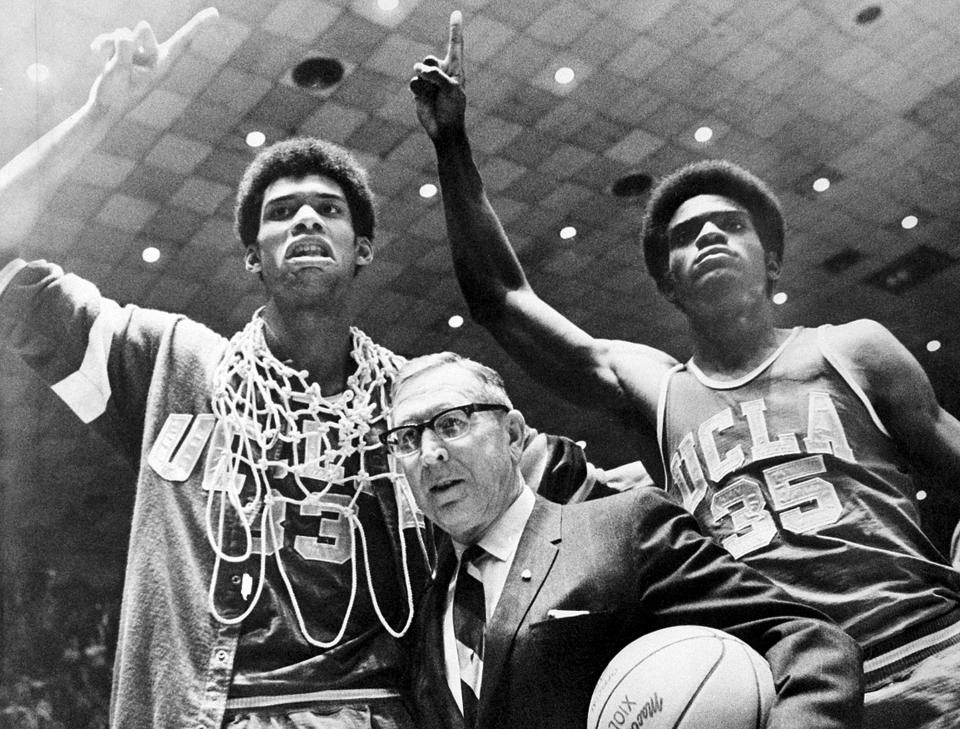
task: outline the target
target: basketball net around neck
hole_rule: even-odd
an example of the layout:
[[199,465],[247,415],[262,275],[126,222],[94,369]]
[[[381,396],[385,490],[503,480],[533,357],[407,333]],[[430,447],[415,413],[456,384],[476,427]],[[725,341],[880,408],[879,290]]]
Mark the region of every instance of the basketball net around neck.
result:
[[[240,624],[254,609],[264,587],[267,557],[273,556],[304,638],[312,645],[326,649],[337,645],[345,635],[358,589],[357,558],[362,555],[366,581],[374,611],[384,628],[396,638],[404,635],[412,623],[413,599],[403,528],[403,513],[416,513],[410,490],[391,456],[385,472],[371,473],[367,471],[367,454],[381,446],[371,434],[373,426],[386,419],[388,380],[405,361],[373,341],[357,327],[350,327],[355,372],[348,377],[344,392],[325,399],[318,384],[308,382],[308,372],[295,369],[275,357],[266,345],[261,307],[246,326],[231,338],[226,352],[213,374],[212,411],[220,422],[222,436],[211,443],[205,482],[214,484],[207,497],[206,531],[216,557],[209,593],[209,610],[221,624]],[[321,505],[325,510],[338,512],[350,524],[351,592],[338,633],[325,642],[309,634],[298,598],[282,561],[283,539],[277,532],[273,515],[287,506]],[[397,498],[399,540],[407,607],[407,620],[398,630],[389,624],[381,609],[371,574],[366,535],[358,514],[358,500],[362,491],[372,492],[373,481],[386,480]],[[255,585],[245,585],[244,595],[251,595],[245,612],[233,618],[219,614],[214,596],[222,562],[243,562],[259,554],[259,576]],[[229,512],[243,533],[244,548],[237,555],[225,549],[225,531]],[[294,497],[284,495],[269,483],[289,476],[300,492]],[[352,495],[344,506],[341,499],[324,499],[334,486],[347,486]],[[353,457],[359,464],[354,474],[346,467]],[[248,475],[253,481],[252,488],[244,484]],[[304,478],[314,483],[314,489],[308,488]],[[424,555],[427,550],[417,529]]]

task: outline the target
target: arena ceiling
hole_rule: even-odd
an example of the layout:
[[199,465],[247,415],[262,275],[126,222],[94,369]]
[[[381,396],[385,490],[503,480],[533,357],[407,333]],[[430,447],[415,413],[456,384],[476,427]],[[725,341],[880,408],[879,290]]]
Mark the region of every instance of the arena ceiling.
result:
[[[772,184],[785,204],[789,228],[780,322],[785,326],[871,317],[891,328],[930,371],[943,401],[957,412],[960,225],[960,2],[944,0],[661,0],[402,0],[390,11],[371,0],[223,0],[219,23],[201,36],[165,81],[80,165],[56,195],[27,246],[27,255],[48,258],[94,281],[112,298],[187,314],[228,335],[240,327],[263,298],[257,280],[245,274],[231,224],[233,186],[255,151],[245,139],[256,130],[269,142],[295,134],[315,134],[347,145],[368,165],[381,204],[376,260],[358,279],[365,294],[357,322],[379,341],[406,355],[453,348],[502,369],[519,403],[536,425],[584,439],[596,462],[609,466],[635,457],[627,430],[605,417],[565,405],[510,364],[483,330],[471,323],[451,329],[449,317],[466,314],[451,271],[439,199],[421,197],[420,187],[436,179],[431,147],[416,121],[407,83],[414,61],[443,49],[450,10],[464,10],[470,133],[488,189],[539,293],[576,322],[596,335],[650,342],[683,359],[690,352],[681,316],[659,296],[643,269],[636,236],[644,182],[693,159],[723,156],[749,167]],[[7,160],[81,104],[99,68],[88,42],[99,33],[147,19],[162,40],[205,5],[195,0],[7,0],[0,35],[0,161]],[[36,512],[63,531],[80,519],[88,533],[63,537],[63,543],[108,542],[123,528],[112,515],[130,489],[133,473],[73,420],[14,359],[3,355],[0,385],[5,513]],[[317,57],[330,85],[303,88],[292,80],[297,65]],[[39,62],[49,71],[44,81],[28,79],[27,68]],[[573,82],[560,84],[554,76],[560,67],[573,70]],[[710,141],[698,142],[694,133],[704,126],[712,128]],[[155,264],[141,258],[148,246],[160,251]],[[832,184],[820,193],[811,185],[824,176]],[[559,236],[567,225],[578,231],[572,239]]]

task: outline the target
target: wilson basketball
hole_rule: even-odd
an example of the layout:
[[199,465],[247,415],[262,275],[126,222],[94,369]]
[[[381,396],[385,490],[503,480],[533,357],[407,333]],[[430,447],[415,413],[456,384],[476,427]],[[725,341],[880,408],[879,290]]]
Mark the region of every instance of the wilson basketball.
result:
[[629,644],[612,659],[598,681],[589,706],[588,729],[762,729],[766,723],[775,692],[772,675],[764,658],[745,643],[729,634],[707,627],[690,625],[670,627],[645,635]]

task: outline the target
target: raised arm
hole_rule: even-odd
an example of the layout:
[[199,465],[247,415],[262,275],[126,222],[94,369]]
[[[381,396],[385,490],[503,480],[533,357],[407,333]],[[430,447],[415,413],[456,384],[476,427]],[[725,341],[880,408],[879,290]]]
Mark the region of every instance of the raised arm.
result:
[[90,47],[104,59],[104,68],[93,84],[86,103],[69,117],[37,140],[0,169],[0,262],[14,252],[24,241],[56,190],[84,156],[104,139],[113,125],[140,101],[166,76],[200,29],[218,16],[216,8],[207,8],[197,14],[165,42],[159,45],[149,24],[142,22],[132,29],[124,28],[97,37]]
[[955,500],[960,500],[960,494],[955,485],[960,479],[960,421],[941,407],[928,377],[917,360],[895,336],[879,323],[869,320],[861,320],[832,328],[829,342],[848,366],[874,406],[880,419],[911,460],[914,467],[937,486],[951,491],[946,495]]
[[430,56],[415,66],[415,76],[410,85],[415,98],[418,118],[433,142],[436,153],[446,221],[456,275],[473,318],[489,330],[514,359],[534,377],[566,399],[595,407],[635,413],[638,409],[652,427],[655,410],[657,380],[673,360],[663,353],[646,346],[593,338],[541,299],[531,288],[505,232],[488,199],[471,152],[465,128],[465,107],[462,18],[458,11],[451,15],[448,51],[443,61]]

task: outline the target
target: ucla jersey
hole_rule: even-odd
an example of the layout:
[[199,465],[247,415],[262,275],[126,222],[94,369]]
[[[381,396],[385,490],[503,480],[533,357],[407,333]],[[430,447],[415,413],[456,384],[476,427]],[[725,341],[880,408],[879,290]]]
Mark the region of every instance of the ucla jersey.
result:
[[[137,729],[160,727],[221,728],[226,709],[254,707],[307,696],[334,703],[369,702],[399,696],[404,662],[396,636],[409,624],[411,605],[426,579],[417,518],[401,479],[395,479],[382,452],[370,450],[363,465],[353,456],[341,466],[347,477],[363,469],[362,487],[309,472],[296,487],[284,466],[305,461],[320,441],[317,429],[289,423],[308,432],[297,455],[288,444],[269,454],[273,466],[258,491],[251,468],[226,478],[219,468],[223,451],[230,451],[232,429],[211,410],[214,375],[229,343],[222,336],[185,317],[116,303],[102,296],[95,286],[49,263],[14,261],[0,270],[0,345],[17,354],[75,415],[139,465],[114,671],[110,726]],[[369,412],[370,439],[384,426],[385,415],[378,406]]]
[[[327,482],[318,475],[296,479],[281,468],[267,476],[268,498],[258,497],[253,474],[245,465],[241,470],[240,503],[249,504],[247,519],[227,518],[211,536],[215,551],[222,556],[216,562],[211,595],[213,615],[224,622],[239,621],[241,629],[230,690],[230,697],[307,695],[319,691],[351,692],[399,684],[402,659],[397,642],[383,629],[382,620],[402,634],[409,615],[410,577],[395,550],[398,526],[415,523],[411,504],[397,504],[406,517],[397,525],[395,515],[384,511],[382,502],[404,497],[396,488],[384,451],[368,451],[362,465],[359,453],[354,452],[341,463],[336,482]],[[269,457],[281,463],[304,463],[312,446],[309,438],[297,445],[282,439]],[[378,411],[369,416],[375,425],[367,439],[375,441],[386,415]],[[420,556],[417,544],[408,539],[412,559]],[[335,448],[335,421],[331,418],[331,439]],[[371,477],[351,481],[362,470]],[[217,488],[205,481],[204,488]]]
[[663,380],[658,416],[658,429],[668,492],[696,517],[703,530],[736,557],[757,568],[801,600],[815,606],[833,618],[866,648],[921,622],[944,615],[958,606],[958,577],[921,530],[915,498],[915,485],[906,461],[864,393],[826,344],[823,326],[818,330],[797,328],[769,359],[743,378],[729,382],[710,379],[691,362],[677,367]]

